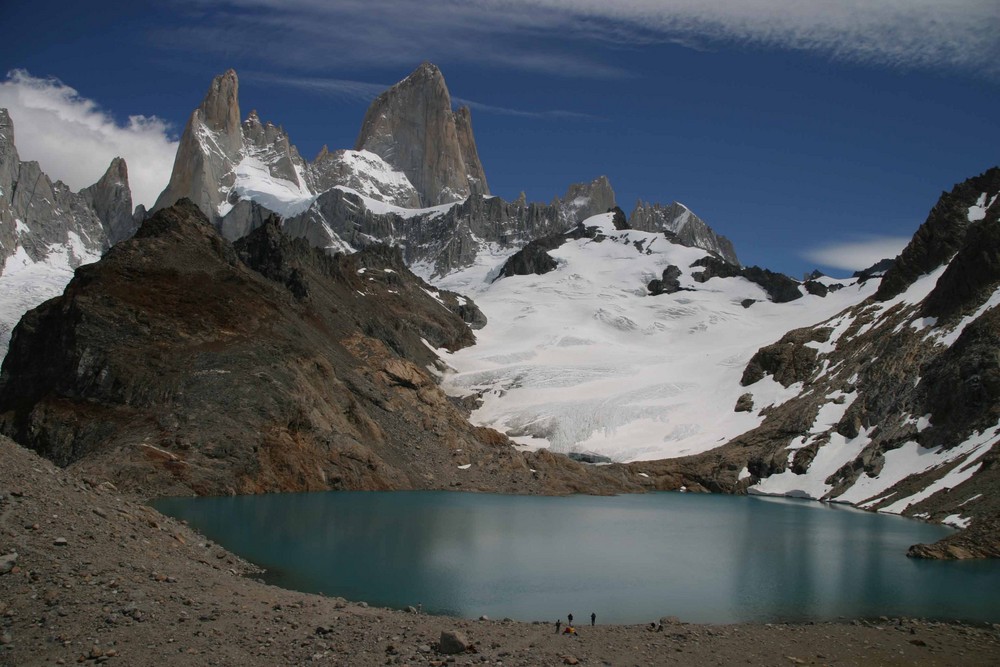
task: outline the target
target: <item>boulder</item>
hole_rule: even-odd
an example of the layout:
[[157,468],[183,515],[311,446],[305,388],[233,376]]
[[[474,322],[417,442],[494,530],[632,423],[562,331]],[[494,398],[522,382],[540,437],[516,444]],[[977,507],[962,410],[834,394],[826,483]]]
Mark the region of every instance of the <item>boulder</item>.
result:
[[470,643],[463,631],[455,630],[449,631],[442,631],[439,642],[438,651],[444,654],[457,654],[465,652],[469,648]]

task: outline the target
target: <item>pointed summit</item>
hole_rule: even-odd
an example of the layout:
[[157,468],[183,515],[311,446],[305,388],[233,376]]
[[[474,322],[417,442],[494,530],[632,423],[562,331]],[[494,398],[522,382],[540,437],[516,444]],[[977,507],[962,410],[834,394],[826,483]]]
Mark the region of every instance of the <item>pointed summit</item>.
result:
[[153,211],[168,207],[185,197],[192,199],[210,220],[218,216],[220,204],[224,203],[223,192],[228,192],[234,181],[233,166],[239,163],[243,149],[243,140],[238,99],[238,79],[235,71],[231,69],[214,78],[203,101],[192,114],[181,138],[169,183],[154,205]]
[[239,150],[242,141],[237,141],[241,124],[238,97],[239,86],[237,74],[232,68],[224,73],[215,77],[203,101],[198,110],[202,115],[202,119],[206,127],[214,132],[231,141],[231,145],[223,146],[224,150]]
[[425,62],[404,79],[377,97],[366,113],[354,150],[366,150],[379,156],[396,170],[403,172],[419,193],[423,205],[428,206],[461,200],[473,193],[489,194],[489,190],[472,134],[471,115],[467,107],[453,113],[451,98],[441,71],[433,64]]
[[133,218],[132,202],[126,162],[122,157],[116,157],[112,161],[108,169],[98,182],[80,192],[90,204],[100,220],[111,245],[130,237],[135,232],[136,224]]

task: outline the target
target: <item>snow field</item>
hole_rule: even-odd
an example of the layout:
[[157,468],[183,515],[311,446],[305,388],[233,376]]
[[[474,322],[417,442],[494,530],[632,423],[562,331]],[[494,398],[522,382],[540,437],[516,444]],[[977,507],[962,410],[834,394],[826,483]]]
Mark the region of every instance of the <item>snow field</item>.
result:
[[[516,276],[489,283],[497,268],[486,258],[475,267],[437,281],[441,287],[469,293],[488,317],[489,324],[477,334],[477,346],[442,356],[453,370],[444,377],[443,389],[457,395],[483,392],[483,405],[471,415],[474,423],[498,428],[530,448],[547,447],[560,452],[589,451],[621,461],[667,458],[706,451],[760,424],[759,408],[787,400],[801,388],[785,389],[768,377],[748,388],[738,385],[745,364],[758,348],[779,339],[787,330],[821,321],[866,297],[874,288],[847,287],[824,298],[809,296],[787,304],[770,304],[759,286],[740,278],[694,282],[689,264],[705,255],[704,251],[669,243],[662,235],[631,230],[615,231],[608,213],[586,220],[588,226],[597,225],[608,238],[604,241],[572,240],[550,253],[560,265],[547,275]],[[681,285],[694,291],[648,297],[646,284],[672,263],[682,269]],[[755,413],[737,413],[732,410],[738,397],[748,391],[755,396]],[[762,300],[746,310],[739,303],[746,298]]]

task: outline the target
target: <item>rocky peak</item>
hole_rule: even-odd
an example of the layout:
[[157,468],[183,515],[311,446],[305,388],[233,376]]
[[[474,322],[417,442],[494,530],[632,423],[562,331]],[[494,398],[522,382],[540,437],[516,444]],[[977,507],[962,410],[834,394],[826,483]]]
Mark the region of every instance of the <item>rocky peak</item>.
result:
[[90,203],[102,223],[110,246],[134,234],[137,225],[133,217],[133,212],[127,165],[123,158],[117,157],[112,160],[107,171],[97,183],[81,191],[81,195]]
[[569,186],[565,195],[562,199],[556,198],[553,203],[559,210],[559,216],[562,223],[568,227],[595,215],[608,212],[616,206],[615,194],[607,177],[602,175],[587,183],[576,183]]
[[453,112],[450,95],[443,76],[436,66],[425,62],[407,77],[380,95],[370,106],[365,116],[355,147],[359,151],[366,150],[378,155],[396,170],[404,173],[420,195],[422,204],[428,206],[462,200],[473,193],[489,194],[484,172],[477,153],[471,127],[471,115],[468,109]]
[[717,234],[700,218],[681,203],[674,202],[666,206],[656,203],[651,204],[639,200],[629,218],[632,228],[650,232],[664,232],[673,241],[685,246],[699,248],[710,252],[737,268],[740,264],[732,243],[725,237]]
[[234,166],[240,162],[244,148],[243,136],[238,99],[238,79],[235,71],[231,69],[213,79],[204,99],[192,114],[182,135],[168,185],[158,198],[153,208],[153,212],[172,205],[182,198],[190,198],[210,220],[217,218],[235,179]]
[[1000,197],[1000,167],[994,167],[983,173],[958,184],[949,192],[943,193],[925,221],[885,274],[875,296],[880,301],[891,299],[906,290],[917,278],[930,272],[950,260],[961,247],[972,218],[981,219],[986,213],[986,207],[997,202]]
[[209,129],[221,135],[222,140],[229,142],[223,148],[227,150],[239,150],[241,142],[236,141],[240,135],[240,112],[238,98],[239,85],[237,74],[232,68],[214,78],[205,98],[199,107],[196,113],[200,112],[202,122]]

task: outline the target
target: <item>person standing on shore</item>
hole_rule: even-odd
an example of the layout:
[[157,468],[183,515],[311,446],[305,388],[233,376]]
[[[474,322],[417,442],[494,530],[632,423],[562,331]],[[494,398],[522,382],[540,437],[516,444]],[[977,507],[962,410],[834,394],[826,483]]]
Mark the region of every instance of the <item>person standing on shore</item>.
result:
[[557,619],[555,626],[555,634],[559,634],[561,626],[561,619]]
[[591,623],[592,627],[595,626],[596,622],[596,613],[592,612],[590,617],[591,619]]
[[569,615],[568,613],[568,625],[572,625],[573,620],[573,616],[571,612]]

